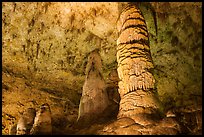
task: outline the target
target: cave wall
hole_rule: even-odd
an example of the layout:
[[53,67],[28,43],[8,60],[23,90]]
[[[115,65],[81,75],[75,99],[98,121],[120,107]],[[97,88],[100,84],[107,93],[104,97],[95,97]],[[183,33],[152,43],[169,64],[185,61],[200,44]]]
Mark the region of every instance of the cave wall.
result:
[[[86,3],[70,2],[24,2],[3,2],[2,5],[2,97],[2,108],[3,112],[17,117],[19,111],[25,107],[36,106],[41,103],[48,102],[54,105],[50,108],[56,109],[56,105],[65,105],[64,100],[69,100],[76,106],[78,105],[85,77],[85,68],[89,53],[95,49],[99,49],[103,64],[103,75],[106,80],[110,71],[117,68],[116,55],[116,43],[118,35],[116,29],[116,23],[118,16],[118,3],[114,2],[90,2]],[[150,45],[153,62],[155,66],[154,75],[156,79],[156,87],[160,98],[166,108],[190,105],[201,104],[202,84],[202,17],[202,2],[156,2],[146,3],[139,4],[146,21],[150,37]],[[155,27],[154,19],[152,13],[149,7],[152,7],[156,13],[157,27]],[[35,103],[29,104],[28,100],[37,102],[37,105]],[[60,113],[60,108],[55,111]]]
[[191,105],[195,100],[199,104],[201,104],[202,82],[202,20],[201,5],[198,3],[177,3],[174,2],[170,3],[151,3],[154,5],[158,20],[158,32],[157,43],[153,40],[150,41],[152,55],[155,66],[155,77],[157,81],[157,88],[163,102],[168,104],[172,104],[176,106]]

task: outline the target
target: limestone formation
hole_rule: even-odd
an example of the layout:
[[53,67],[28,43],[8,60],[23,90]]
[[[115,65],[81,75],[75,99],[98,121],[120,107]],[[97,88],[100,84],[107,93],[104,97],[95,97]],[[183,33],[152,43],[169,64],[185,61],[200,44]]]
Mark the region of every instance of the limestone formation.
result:
[[79,110],[77,122],[82,126],[91,123],[99,118],[100,118],[100,116],[107,107],[109,104],[108,96],[106,91],[105,88],[105,83],[104,79],[102,75],[102,65],[101,58],[97,50],[94,50],[94,51],[90,53],[86,67],[86,75],[85,82],[83,86],[83,89],[82,96],[80,101]]
[[135,5],[131,4],[127,4],[122,11],[119,18],[117,26],[119,32],[119,36],[117,42],[118,47],[117,50],[118,74],[120,79],[119,84],[119,92],[121,97],[119,115],[118,113],[118,118],[126,117],[130,117],[137,122],[137,117],[135,120],[135,115],[143,113],[151,114],[159,112],[160,105],[157,97],[153,91],[154,87],[155,80],[150,70],[153,69],[153,65],[151,56],[149,48],[144,48],[149,46],[149,42],[148,33],[146,25],[145,20],[140,10]]
[[119,106],[119,112],[117,116],[117,120],[104,128],[103,132],[106,134],[123,134],[127,135],[134,134],[138,135],[177,134],[179,133],[179,127],[176,121],[175,121],[170,118],[166,118],[162,119],[161,103],[157,96],[154,88],[155,84],[155,80],[151,70],[154,68],[151,56],[149,45],[149,40],[148,33],[146,25],[145,20],[141,12],[137,6],[133,4],[127,4],[122,10],[118,20],[117,27],[119,34],[117,42],[117,57],[118,67],[117,71],[120,79],[118,83],[120,96],[121,98]]
[[35,135],[48,135],[52,134],[52,128],[51,117],[51,113],[50,106],[46,103],[42,105],[41,105],[40,109],[37,111],[36,116],[34,120],[34,123],[32,128],[30,132],[30,134]]
[[[118,26],[120,36],[118,43],[142,37],[144,38],[142,34],[147,35],[145,25],[147,24],[150,45],[138,43],[122,44],[116,45],[116,41],[118,37],[116,23],[119,13],[125,11],[118,8],[118,2],[95,2],[91,3],[77,2],[6,2],[2,2],[2,135],[16,134],[16,127],[11,125],[18,122],[19,118],[19,112],[23,112],[24,108],[35,107],[46,101],[51,107],[52,111],[52,116],[53,134],[77,134],[76,130],[72,126],[76,121],[78,114],[78,107],[82,93],[82,89],[85,79],[84,72],[87,54],[96,48],[100,49],[100,55],[103,62],[103,75],[107,84],[107,74],[113,69],[117,69],[121,72],[120,77],[125,81],[130,81],[125,83],[120,80],[120,90],[124,87],[125,91],[120,93],[122,98],[119,122],[123,123],[127,119],[121,116],[133,114],[132,108],[140,112],[144,111],[139,103],[134,103],[140,107],[135,108],[132,100],[149,95],[147,99],[155,93],[145,91],[155,86],[165,111],[172,107],[176,109],[176,118],[182,127],[182,134],[202,134],[202,109],[196,111],[189,109],[182,110],[180,109],[193,105],[196,109],[198,104],[202,106],[202,31],[202,2],[141,2],[139,6],[140,10],[144,16],[146,24],[141,20],[137,20],[131,19],[133,15],[139,15],[140,11],[131,15],[132,9],[122,14],[128,18],[121,28]],[[117,122],[111,134],[131,134],[140,134],[138,129],[137,133],[133,130],[140,128],[144,134],[151,130],[146,127],[142,129],[142,126],[152,122],[159,126],[151,126],[155,134],[165,133],[166,125],[161,128],[159,127],[161,120],[156,124],[148,114],[143,118],[142,113],[134,116],[134,120],[128,116],[126,127],[117,128]],[[119,106],[120,102],[115,97],[114,93],[118,93],[118,81],[114,86],[106,88],[109,98],[114,104]],[[154,66],[153,70],[148,73],[145,71],[151,63],[145,62],[150,58],[141,58],[150,50]],[[140,24],[139,28],[127,30],[128,24]],[[133,61],[138,64],[130,68],[125,64]],[[72,101],[75,106],[63,105],[68,99]],[[128,30],[130,32],[142,32],[138,36],[130,33],[127,35]],[[173,118],[174,114],[167,113],[166,117]],[[116,56],[117,51],[118,62],[122,65],[117,67]],[[135,89],[140,94],[144,93],[144,96],[139,96],[134,91]],[[145,110],[145,112],[152,112],[151,108]],[[85,128],[83,134],[89,134]],[[153,75],[156,80],[151,82]],[[154,18],[156,18],[157,26],[155,25]],[[132,120],[134,126],[130,126]],[[135,52],[140,54],[131,54]],[[125,74],[129,72],[130,76]],[[125,111],[130,107],[127,113]],[[91,132],[92,135],[97,132]],[[143,75],[146,80],[143,80]]]
[[108,94],[109,100],[116,103],[117,104],[119,104],[120,100],[120,94],[118,92],[118,83],[119,79],[118,77],[117,70],[116,69],[112,70],[109,74],[108,79],[107,77],[106,88]]
[[[17,135],[25,135],[29,134],[34,122],[34,119],[36,115],[36,112],[34,108],[29,108],[25,110],[18,121],[17,125],[16,134]],[[14,126],[12,130],[13,130],[13,131],[10,132],[13,132],[14,130],[15,126]]]

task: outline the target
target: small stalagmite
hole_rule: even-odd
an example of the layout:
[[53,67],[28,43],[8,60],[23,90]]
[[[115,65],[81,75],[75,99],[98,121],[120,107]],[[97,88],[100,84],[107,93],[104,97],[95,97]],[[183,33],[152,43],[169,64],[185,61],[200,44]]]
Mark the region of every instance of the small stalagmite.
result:
[[[29,108],[25,110],[21,116],[17,124],[16,129],[16,135],[25,135],[29,134],[34,122],[34,119],[36,115],[36,110],[33,108]],[[15,129],[11,129],[13,130]],[[15,131],[11,131],[13,132]]]
[[78,117],[77,121],[78,125],[82,126],[82,127],[92,123],[93,122],[98,120],[102,114],[109,104],[108,96],[106,91],[105,88],[105,83],[104,79],[102,75],[102,63],[100,55],[98,52],[98,50],[93,50],[88,57],[88,61],[86,67],[86,75],[85,82],[83,86],[83,90],[81,99],[80,100],[79,110]]
[[34,120],[34,123],[32,128],[30,132],[31,135],[48,135],[52,134],[52,128],[51,117],[51,113],[50,106],[46,103],[42,105],[41,105],[40,109],[37,111],[36,116]]

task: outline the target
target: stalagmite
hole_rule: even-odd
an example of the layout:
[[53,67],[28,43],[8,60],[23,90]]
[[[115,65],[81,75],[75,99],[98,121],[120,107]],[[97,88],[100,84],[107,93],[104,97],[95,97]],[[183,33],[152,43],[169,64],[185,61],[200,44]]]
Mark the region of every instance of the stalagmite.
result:
[[[117,42],[117,57],[118,67],[117,71],[120,79],[118,84],[119,88],[118,90],[121,98],[119,106],[119,112],[117,116],[117,120],[112,124],[109,125],[104,128],[106,133],[121,134],[137,134],[135,135],[144,134],[149,134],[147,135],[156,134],[174,134],[178,133],[179,129],[175,132],[171,129],[165,130],[159,128],[160,122],[158,122],[162,120],[162,110],[160,101],[155,91],[155,80],[151,70],[154,68],[151,56],[149,45],[149,40],[148,33],[146,25],[145,20],[142,14],[135,4],[129,3],[123,8],[118,20],[117,27],[119,35]],[[135,124],[132,124],[132,120],[130,123],[126,122],[127,127],[121,127],[116,124],[119,120],[125,119],[127,118],[132,119]],[[132,126],[137,125],[139,126]]]
[[37,111],[36,116],[34,120],[34,123],[32,128],[30,132],[31,135],[51,135],[52,133],[52,127],[51,112],[49,104],[45,103],[46,104],[41,105],[39,110]]
[[99,119],[100,117],[109,104],[109,101],[107,93],[105,89],[105,83],[104,79],[102,75],[102,65],[101,58],[98,52],[99,51],[93,50],[95,51],[91,52],[88,58],[88,62],[86,68],[86,75],[85,82],[83,86],[83,90],[82,95],[80,102],[79,108],[78,119],[77,118],[78,125],[85,126],[92,123],[93,121],[97,121],[98,117]]
[[31,108],[29,108],[25,110],[21,116],[17,124],[17,130],[16,135],[25,135],[30,134],[30,131],[33,125],[35,116],[36,116],[36,112],[35,109]]

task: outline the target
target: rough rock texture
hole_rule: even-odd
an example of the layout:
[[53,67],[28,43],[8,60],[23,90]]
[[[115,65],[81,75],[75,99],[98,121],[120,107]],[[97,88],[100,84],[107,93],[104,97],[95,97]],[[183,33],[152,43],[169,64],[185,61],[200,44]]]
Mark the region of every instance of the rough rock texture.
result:
[[180,130],[179,124],[171,119],[167,118],[162,119],[160,110],[162,109],[160,102],[156,93],[154,90],[155,80],[151,71],[154,67],[152,61],[151,54],[149,48],[149,38],[147,29],[145,21],[143,16],[137,5],[129,3],[131,4],[124,5],[122,9],[118,19],[117,26],[119,34],[117,42],[117,55],[119,82],[119,91],[121,99],[119,106],[119,112],[117,116],[117,120],[109,125],[107,125],[103,131],[106,132],[103,134],[114,134],[119,135],[123,134],[127,135],[131,134],[140,135],[155,135],[165,134],[169,135],[174,134],[179,134]]
[[49,104],[45,103],[46,104],[42,104],[37,112],[34,120],[34,124],[33,124],[31,129],[30,132],[31,135],[52,135],[52,123],[51,112]]
[[29,108],[25,110],[19,120],[16,127],[16,135],[23,135],[30,134],[30,130],[31,130],[33,123],[34,125],[34,121],[36,114],[36,110],[32,108]]
[[97,50],[92,51],[88,57],[88,60],[86,68],[86,75],[85,82],[83,86],[82,96],[80,100],[79,108],[79,112],[77,122],[81,126],[85,126],[85,127],[91,123],[93,121],[97,121],[103,115],[104,111],[108,106],[109,104],[109,100],[107,92],[105,89],[105,82],[102,73],[102,65],[101,58]]
[[[70,2],[62,3],[56,2],[46,3],[24,2],[11,3],[3,2],[2,5],[2,134],[8,134],[10,125],[11,126],[19,120],[19,113],[30,107],[38,108],[42,103],[49,103],[52,113],[53,128],[54,134],[73,134],[78,133],[71,128],[77,117],[79,103],[85,78],[85,68],[87,61],[88,54],[95,49],[98,49],[103,62],[103,73],[105,81],[107,81],[108,74],[113,70],[117,68],[116,55],[116,45],[117,37],[116,23],[118,16],[118,3],[102,3],[104,2],[96,3],[78,3]],[[153,72],[159,97],[165,107],[165,110],[177,108],[177,113],[183,127],[183,133],[190,134],[200,134],[202,129],[200,120],[203,118],[200,115],[202,111],[197,107],[202,105],[202,49],[202,6],[201,2],[188,3],[186,2],[152,2],[150,3],[141,3],[140,8],[144,16],[150,36],[150,50],[155,68]],[[104,127],[99,125],[89,129],[79,133],[88,134],[97,134],[96,129]],[[152,8],[156,13],[156,19],[157,25],[154,24]],[[182,109],[189,108],[194,108],[185,113]]]

